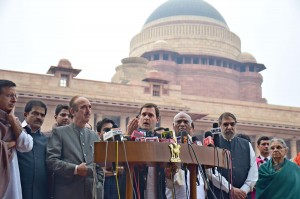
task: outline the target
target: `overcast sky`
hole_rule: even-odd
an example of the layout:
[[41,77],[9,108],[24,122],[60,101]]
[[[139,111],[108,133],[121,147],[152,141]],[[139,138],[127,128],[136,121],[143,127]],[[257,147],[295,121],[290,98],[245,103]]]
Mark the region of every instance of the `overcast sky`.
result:
[[[112,0],[106,1],[98,0],[0,0],[0,69],[14,70],[45,74],[51,65],[56,66],[60,58],[66,58],[71,61],[73,68],[83,69],[78,78],[109,81],[115,72],[115,67],[121,64],[121,59],[128,57],[130,40],[139,32],[149,15],[167,0]],[[263,87],[263,96],[271,104],[300,107],[300,49],[300,0],[292,0],[278,1],[274,0],[206,0],[219,11],[224,18],[231,31],[240,36],[242,47],[242,52],[252,53],[258,62],[265,65],[267,69],[261,73],[264,78]]]

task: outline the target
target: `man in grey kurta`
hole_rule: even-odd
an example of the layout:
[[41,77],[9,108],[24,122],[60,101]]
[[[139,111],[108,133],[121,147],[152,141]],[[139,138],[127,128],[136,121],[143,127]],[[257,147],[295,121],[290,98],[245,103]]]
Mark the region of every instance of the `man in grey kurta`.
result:
[[55,182],[54,199],[61,199],[69,198],[76,199],[95,199],[93,198],[101,199],[103,188],[102,184],[103,180],[103,174],[99,167],[93,163],[94,157],[93,155],[94,143],[99,140],[98,135],[84,126],[89,121],[91,114],[91,105],[88,99],[78,96],[74,96],[70,102],[70,112],[73,116],[73,121],[70,125],[54,128],[50,139],[49,140],[47,148],[47,165],[49,170],[55,172]]

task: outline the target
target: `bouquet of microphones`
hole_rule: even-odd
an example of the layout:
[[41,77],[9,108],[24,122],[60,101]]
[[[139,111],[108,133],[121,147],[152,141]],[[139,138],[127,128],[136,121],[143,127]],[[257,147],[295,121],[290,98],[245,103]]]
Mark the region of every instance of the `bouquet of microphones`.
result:
[[103,140],[106,141],[123,141],[123,133],[121,129],[119,128],[113,128],[107,132],[103,134]]
[[213,127],[210,131],[206,131],[204,134],[204,138],[203,143],[204,146],[215,147],[217,147],[219,142],[219,136],[221,133],[221,129],[218,125],[218,123],[213,123]]

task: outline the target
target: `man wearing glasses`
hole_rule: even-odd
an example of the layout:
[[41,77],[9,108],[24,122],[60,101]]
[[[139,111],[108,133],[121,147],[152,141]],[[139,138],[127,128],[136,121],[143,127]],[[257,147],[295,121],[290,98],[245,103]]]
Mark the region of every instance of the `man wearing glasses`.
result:
[[227,199],[232,198],[239,199],[252,198],[250,193],[253,189],[258,177],[258,172],[256,162],[255,154],[251,145],[248,141],[241,138],[235,136],[236,132],[237,121],[235,116],[232,113],[226,112],[219,117],[219,125],[222,131],[219,137],[219,147],[229,150],[231,155],[232,163],[232,172],[228,169],[221,168],[219,167],[215,168],[213,172],[211,170],[207,173],[211,182],[213,193],[210,190],[208,193],[208,198],[222,198]]
[[7,80],[0,80],[0,153],[0,198],[3,199],[22,199],[22,194],[18,161],[16,151],[23,152],[28,152],[32,150],[33,145],[33,141],[32,137],[25,132],[22,128],[21,124],[14,114],[15,105],[17,101],[16,89],[16,85],[14,82]]
[[104,119],[98,122],[96,126],[98,135],[99,135],[100,140],[104,141],[103,140],[103,135],[107,132],[108,132],[113,128],[118,128],[118,127],[113,120],[106,118],[104,118]]
[[[104,173],[105,177],[104,184],[104,199],[118,199],[118,192],[116,184],[116,180],[113,169],[112,167],[108,168],[103,168]],[[97,132],[99,136],[100,140],[104,141],[103,140],[103,135],[107,132],[109,132],[112,128],[116,128],[118,127],[113,120],[106,118],[104,118],[104,119],[98,122],[97,125]],[[123,167],[119,167],[118,170],[118,176],[122,175]]]

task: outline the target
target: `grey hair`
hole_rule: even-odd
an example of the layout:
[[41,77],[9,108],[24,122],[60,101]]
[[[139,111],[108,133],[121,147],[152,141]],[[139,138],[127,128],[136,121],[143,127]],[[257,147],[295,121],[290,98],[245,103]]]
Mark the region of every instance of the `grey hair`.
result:
[[285,148],[288,148],[286,143],[283,139],[279,138],[273,138],[272,140],[271,138],[270,145],[272,144],[272,143],[276,141],[281,143]]
[[184,115],[188,117],[189,119],[190,124],[193,122],[191,116],[184,112],[180,112],[174,116],[173,120],[173,124],[175,124],[175,118],[179,116],[180,115]]

